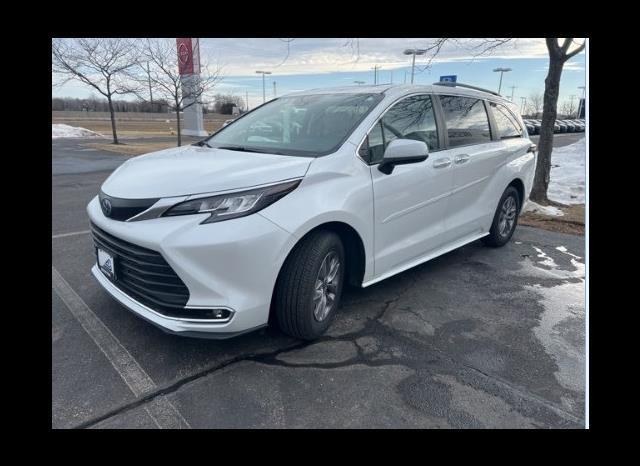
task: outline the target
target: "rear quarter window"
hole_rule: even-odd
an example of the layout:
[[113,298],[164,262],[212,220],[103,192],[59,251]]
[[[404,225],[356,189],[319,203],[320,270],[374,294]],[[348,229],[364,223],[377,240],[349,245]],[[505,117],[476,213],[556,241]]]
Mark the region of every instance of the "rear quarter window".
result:
[[522,136],[523,130],[517,119],[512,112],[503,105],[492,102],[491,101],[490,106],[497,127],[496,129],[497,135],[499,139],[516,138]]

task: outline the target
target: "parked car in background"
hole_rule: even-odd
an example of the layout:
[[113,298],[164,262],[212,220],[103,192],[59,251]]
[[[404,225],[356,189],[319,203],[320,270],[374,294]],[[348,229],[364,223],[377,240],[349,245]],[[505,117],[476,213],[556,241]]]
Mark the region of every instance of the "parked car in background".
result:
[[540,134],[541,120],[532,120],[532,123],[534,127],[534,134]]
[[525,125],[527,129],[528,134],[532,135],[535,134],[535,126],[528,120],[523,120]]
[[562,122],[563,123],[566,125],[567,125],[567,132],[568,132],[572,133],[576,131],[576,125],[570,120],[563,119]]
[[527,135],[516,105],[494,93],[458,83],[438,83],[434,85],[380,85],[308,90],[278,97],[245,114],[198,143],[129,159],[110,175],[87,208],[95,246],[95,264],[90,271],[106,292],[128,309],[167,332],[185,336],[229,338],[276,322],[288,335],[307,340],[317,339],[328,329],[338,309],[344,285],[367,287],[479,239],[492,248],[502,246],[510,241],[532,188],[537,150]]
[[564,133],[568,132],[568,125],[562,121],[560,120],[556,120],[556,122],[559,126],[559,131],[560,133]]
[[579,120],[570,120],[575,124],[576,128],[576,131],[579,132],[584,132],[585,130],[585,124]]

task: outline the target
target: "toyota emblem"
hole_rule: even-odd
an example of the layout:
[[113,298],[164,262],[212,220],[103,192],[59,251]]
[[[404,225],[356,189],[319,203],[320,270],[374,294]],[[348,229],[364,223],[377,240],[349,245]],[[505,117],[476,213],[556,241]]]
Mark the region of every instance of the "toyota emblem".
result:
[[104,213],[106,216],[110,216],[112,208],[112,205],[109,199],[106,198],[102,200],[102,205]]

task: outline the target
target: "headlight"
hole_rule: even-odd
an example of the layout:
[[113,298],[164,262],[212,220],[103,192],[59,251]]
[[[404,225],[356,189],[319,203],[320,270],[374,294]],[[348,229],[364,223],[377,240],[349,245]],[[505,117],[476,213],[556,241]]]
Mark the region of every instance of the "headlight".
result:
[[171,216],[210,213],[212,215],[200,223],[211,223],[246,216],[261,210],[272,204],[295,189],[299,185],[301,180],[296,180],[263,188],[259,188],[245,191],[188,200],[175,205],[164,212],[163,216]]

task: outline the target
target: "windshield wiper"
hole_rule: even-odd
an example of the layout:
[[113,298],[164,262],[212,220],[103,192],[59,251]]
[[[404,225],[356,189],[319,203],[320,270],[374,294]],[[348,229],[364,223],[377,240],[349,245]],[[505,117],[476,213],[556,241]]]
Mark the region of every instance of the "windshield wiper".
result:
[[259,152],[257,150],[241,146],[226,146],[222,145],[224,146],[217,146],[216,148],[218,149],[231,150],[249,152]]
[[218,146],[215,148],[220,149],[231,150],[247,152],[261,153],[279,155],[288,155],[281,152],[273,151],[269,150],[252,148],[241,146]]
[[207,140],[202,140],[193,144],[194,146],[198,146],[203,147],[201,146],[206,146],[210,148],[214,148],[213,147],[209,145],[206,141]]

